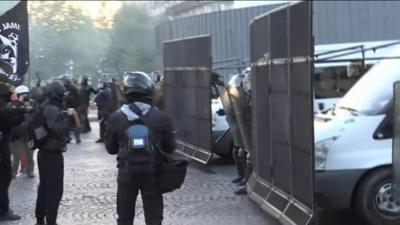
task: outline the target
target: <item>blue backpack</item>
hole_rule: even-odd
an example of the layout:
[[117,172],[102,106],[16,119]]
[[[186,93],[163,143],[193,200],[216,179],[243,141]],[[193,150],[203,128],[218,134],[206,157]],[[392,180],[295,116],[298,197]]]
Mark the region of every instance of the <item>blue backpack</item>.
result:
[[129,151],[137,152],[138,151],[150,151],[153,149],[149,148],[151,144],[150,141],[150,130],[140,119],[138,120],[133,121],[133,125],[128,128],[126,132],[129,139],[128,138],[129,146]]
[[139,108],[136,105],[132,104],[130,108],[140,117],[132,121],[131,120],[131,125],[126,129],[125,134],[127,138],[127,147],[126,158],[128,169],[132,172],[151,173],[155,172],[157,151],[156,147],[156,143],[152,129],[148,126],[143,118],[143,115]]

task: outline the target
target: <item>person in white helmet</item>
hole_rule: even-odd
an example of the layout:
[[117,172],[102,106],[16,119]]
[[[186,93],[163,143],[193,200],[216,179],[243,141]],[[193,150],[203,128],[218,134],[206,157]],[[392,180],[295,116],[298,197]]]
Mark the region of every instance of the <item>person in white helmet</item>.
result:
[[[27,145],[27,141],[25,137],[24,132],[26,129],[26,123],[24,122],[17,126],[12,129],[10,137],[10,149],[13,155],[12,172],[12,177],[16,178],[20,164],[21,156],[24,153],[27,157],[27,164],[25,172],[26,172],[28,178],[34,178],[34,168],[33,151],[30,150]],[[29,97],[30,92],[28,87],[24,85],[21,85],[15,88],[16,99],[8,103],[7,107],[12,108],[29,108],[33,106],[33,104],[30,100],[30,95]]]

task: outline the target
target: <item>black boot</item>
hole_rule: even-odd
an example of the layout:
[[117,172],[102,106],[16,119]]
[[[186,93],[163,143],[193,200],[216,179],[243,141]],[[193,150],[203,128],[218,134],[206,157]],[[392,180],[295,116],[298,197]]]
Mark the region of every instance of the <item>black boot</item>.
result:
[[240,188],[233,193],[236,195],[246,195],[247,193],[247,191],[245,185],[243,185],[239,187]]
[[232,179],[232,183],[240,183],[242,181],[243,177],[240,176],[238,177],[233,180]]
[[246,179],[245,176],[246,176],[247,162],[247,154],[244,150],[243,148],[240,149],[241,153],[239,155],[239,160],[238,171],[241,175],[241,179],[242,178],[237,184],[240,186],[243,186],[242,181]]
[[250,157],[250,153],[247,153],[246,162],[246,168],[244,177],[240,184],[240,186],[238,190],[234,192],[237,195],[246,195],[247,193],[246,185],[248,181],[249,180],[253,170],[253,165],[252,161]]
[[81,143],[80,134],[79,130],[76,128],[75,127],[74,133],[74,137],[77,144],[80,144]]
[[22,218],[19,215],[15,214],[12,210],[8,210],[8,212],[2,215],[0,215],[0,221],[14,221],[19,220]]
[[46,225],[44,218],[37,218],[37,222],[36,225]]
[[235,146],[232,153],[233,153],[233,157],[238,174],[238,177],[233,180],[232,179],[232,183],[240,183],[241,181],[244,177],[244,173],[243,162],[240,156],[240,148],[236,146]]
[[246,165],[246,169],[244,177],[240,183],[240,186],[245,186],[250,178],[251,175],[253,170],[253,165],[252,163],[248,161]]

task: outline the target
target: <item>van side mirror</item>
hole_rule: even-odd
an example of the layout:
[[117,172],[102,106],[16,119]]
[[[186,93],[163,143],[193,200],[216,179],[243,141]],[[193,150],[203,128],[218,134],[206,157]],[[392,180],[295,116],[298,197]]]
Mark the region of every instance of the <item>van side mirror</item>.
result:
[[215,113],[220,116],[224,116],[225,114],[225,113],[224,109],[220,109]]
[[318,102],[318,107],[319,111],[322,111],[326,108],[325,107],[324,103],[320,102],[319,104]]

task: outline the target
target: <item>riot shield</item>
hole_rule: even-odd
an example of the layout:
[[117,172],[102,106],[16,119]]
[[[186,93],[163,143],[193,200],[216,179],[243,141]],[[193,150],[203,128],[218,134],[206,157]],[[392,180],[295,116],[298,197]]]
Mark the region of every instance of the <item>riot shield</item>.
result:
[[239,128],[240,133],[243,144],[246,150],[250,151],[251,149],[251,112],[250,99],[247,93],[244,92],[243,88],[239,87],[230,87],[228,88],[229,96],[231,96],[231,103],[233,107],[236,118],[237,124]]
[[393,185],[392,190],[393,188],[393,194],[394,198],[399,199],[400,199],[400,82],[396,82],[394,85],[394,112],[393,117],[394,124],[393,129],[393,155],[392,153],[393,161]]
[[178,146],[178,152],[202,163],[207,164],[212,156],[211,90],[211,43],[210,36],[196,36],[198,37],[169,41],[164,43],[164,67],[165,109],[172,118],[176,131],[176,135]]
[[253,20],[250,27],[252,79],[252,139],[251,144],[255,162],[255,169],[247,186],[250,198],[256,202],[265,210],[285,224],[307,225],[312,223],[314,214],[314,145],[313,122],[312,60],[313,56],[312,31],[312,2],[304,1],[279,8],[258,17]]
[[233,141],[235,146],[241,147],[245,146],[243,144],[242,138],[237,121],[237,119],[234,110],[231,97],[227,88],[223,86],[217,86],[219,94],[225,112],[226,118],[226,122],[227,120],[232,135]]

